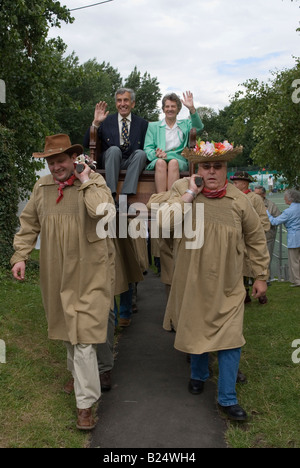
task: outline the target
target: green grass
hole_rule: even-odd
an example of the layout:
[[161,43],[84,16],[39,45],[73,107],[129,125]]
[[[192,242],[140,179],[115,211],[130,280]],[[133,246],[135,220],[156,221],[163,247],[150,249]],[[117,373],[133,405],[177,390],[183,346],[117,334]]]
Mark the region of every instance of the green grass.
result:
[[[0,364],[0,393],[1,397],[0,416],[1,425],[0,438],[0,447],[15,448],[48,448],[80,448],[88,445],[89,435],[82,433],[75,428],[76,416],[76,406],[74,396],[68,396],[62,392],[63,386],[70,376],[66,368],[66,352],[62,343],[48,340],[45,316],[41,301],[37,269],[32,268],[25,283],[19,283],[11,279],[11,275],[0,271],[0,338],[5,340],[7,347],[7,364]],[[274,282],[268,292],[269,303],[263,306],[256,300],[246,307],[244,332],[247,343],[243,349],[240,369],[247,375],[248,383],[244,385],[238,384],[238,395],[239,401],[249,414],[249,421],[245,423],[229,423],[226,437],[230,447],[275,447],[279,448],[300,447],[300,364],[292,363],[292,341],[300,338],[299,315],[300,288],[291,288],[289,284]]]
[[0,438],[0,448],[83,448],[87,442],[87,435],[77,430],[75,426],[76,420],[76,405],[74,397],[66,395],[62,391],[63,386],[70,377],[66,367],[66,350],[62,343],[48,340],[46,319],[41,300],[40,290],[36,271],[28,272],[28,279],[23,283],[18,283],[4,273],[0,273],[0,338],[6,342],[7,351],[6,364],[0,364],[0,393],[1,397],[0,416],[1,425]]
[[244,424],[230,424],[227,433],[227,439],[230,446],[235,447],[259,447],[300,448],[300,364],[293,363],[292,354],[296,349],[291,347],[293,341],[300,338],[299,316],[300,312],[300,288],[291,288],[289,283],[273,283],[268,292],[269,303],[263,306],[253,299],[251,304],[246,306],[244,329],[244,335],[247,342],[243,349],[240,368],[247,375],[248,383],[243,385],[237,384],[239,403],[245,408],[249,415],[249,421]]

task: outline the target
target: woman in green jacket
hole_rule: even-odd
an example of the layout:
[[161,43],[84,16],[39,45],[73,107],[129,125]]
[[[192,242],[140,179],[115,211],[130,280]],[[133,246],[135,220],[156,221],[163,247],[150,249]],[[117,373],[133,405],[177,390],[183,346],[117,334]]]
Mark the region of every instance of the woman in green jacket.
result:
[[[174,182],[179,179],[181,171],[187,171],[189,167],[189,163],[181,154],[183,150],[187,145],[191,128],[196,128],[198,134],[204,127],[199,115],[194,106],[193,95],[189,90],[183,96],[182,100],[174,93],[166,94],[162,101],[162,107],[165,117],[162,121],[150,123],[146,135],[144,149],[150,162],[147,166],[145,170],[153,170],[155,167],[155,181],[157,193],[170,190]],[[191,119],[177,120],[177,116],[183,105],[189,109]]]

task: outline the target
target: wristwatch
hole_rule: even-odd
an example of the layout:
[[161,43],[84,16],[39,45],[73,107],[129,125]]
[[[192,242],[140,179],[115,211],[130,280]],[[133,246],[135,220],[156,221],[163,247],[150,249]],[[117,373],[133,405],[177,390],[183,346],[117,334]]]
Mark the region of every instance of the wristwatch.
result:
[[192,195],[194,199],[196,198],[197,194],[191,190],[189,189],[188,189],[184,192],[187,193],[188,193]]

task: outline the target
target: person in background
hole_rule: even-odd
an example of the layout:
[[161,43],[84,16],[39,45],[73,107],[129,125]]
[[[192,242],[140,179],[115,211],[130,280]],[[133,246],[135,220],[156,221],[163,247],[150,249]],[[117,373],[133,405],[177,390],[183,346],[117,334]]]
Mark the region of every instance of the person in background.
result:
[[[260,185],[255,187],[254,192],[262,198],[265,206],[266,208],[273,217],[278,217],[281,213],[281,212],[275,203],[270,200],[266,198],[266,190],[262,185],[261,187]],[[272,224],[270,230],[266,232],[266,234],[267,244],[270,256],[270,264],[269,268],[270,268],[275,244],[277,230],[277,226],[272,226]]]
[[[162,101],[162,107],[165,117],[162,121],[150,123],[146,134],[144,148],[147,158],[151,162],[147,165],[146,170],[155,170],[155,178],[156,192],[158,193],[170,190],[174,182],[179,179],[180,172],[189,170],[189,165],[187,160],[181,154],[184,148],[188,145],[190,128],[196,128],[198,134],[204,127],[199,115],[194,106],[193,94],[188,90],[183,96],[182,100],[174,93],[166,94]],[[190,113],[190,119],[177,120],[177,116],[182,108],[182,104],[187,107]]]
[[287,231],[287,235],[288,257],[290,280],[292,284],[291,287],[300,287],[300,191],[293,189],[289,189],[285,192],[284,201],[290,206],[277,217],[272,216],[270,212],[267,211],[270,221],[273,226],[277,226],[281,224],[285,224]]
[[[256,194],[249,188],[249,184],[254,181],[253,177],[245,171],[237,171],[234,175],[230,177],[234,185],[247,196],[258,215],[260,219],[263,228],[266,234],[270,229],[270,224],[263,201],[260,196]],[[245,256],[244,276],[244,280],[246,292],[245,304],[251,302],[251,298],[249,292],[250,288],[251,268],[248,260]],[[268,302],[267,295],[259,297],[259,304],[265,304]]]
[[274,181],[272,175],[270,175],[268,179],[268,186],[269,194],[270,196],[273,192],[274,185]]

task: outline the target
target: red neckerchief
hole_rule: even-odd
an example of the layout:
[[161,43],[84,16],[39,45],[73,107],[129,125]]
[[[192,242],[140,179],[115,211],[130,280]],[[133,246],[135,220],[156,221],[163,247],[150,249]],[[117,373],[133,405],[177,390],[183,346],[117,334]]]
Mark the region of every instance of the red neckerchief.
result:
[[76,176],[73,174],[69,179],[63,182],[58,182],[60,181],[55,180],[55,183],[59,185],[58,189],[59,193],[59,197],[57,198],[56,203],[59,203],[63,197],[63,189],[68,186],[72,186],[73,185],[75,180],[76,180]]
[[228,184],[228,180],[226,178],[226,182],[225,185],[222,189],[216,190],[210,190],[204,187],[201,193],[206,197],[209,198],[223,198],[226,194]]
[[247,189],[242,192],[245,194],[249,194],[247,193],[253,192],[249,189]]

